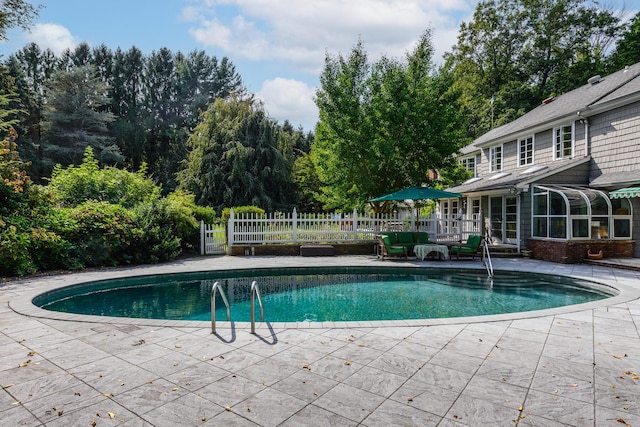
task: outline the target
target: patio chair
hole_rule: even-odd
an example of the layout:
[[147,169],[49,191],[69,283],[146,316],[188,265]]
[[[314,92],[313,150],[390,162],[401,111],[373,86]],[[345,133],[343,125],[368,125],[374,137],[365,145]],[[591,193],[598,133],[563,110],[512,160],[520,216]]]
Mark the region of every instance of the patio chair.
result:
[[478,235],[470,235],[467,240],[465,244],[452,246],[449,249],[449,253],[451,257],[454,253],[456,255],[456,259],[459,259],[460,255],[470,256],[474,259],[479,250],[482,243],[482,236]]
[[378,252],[378,256],[384,261],[385,256],[389,257],[393,255],[399,256],[403,256],[408,260],[408,254],[406,246],[400,245],[394,245],[391,240],[391,236],[383,234],[377,236],[379,244]]

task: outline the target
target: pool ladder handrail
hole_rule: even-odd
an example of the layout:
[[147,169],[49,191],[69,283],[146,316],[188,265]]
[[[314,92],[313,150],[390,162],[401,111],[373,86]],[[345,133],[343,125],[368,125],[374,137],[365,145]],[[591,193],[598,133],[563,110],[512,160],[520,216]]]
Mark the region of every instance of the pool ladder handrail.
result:
[[260,322],[264,322],[264,310],[262,301],[257,281],[253,281],[251,286],[250,305],[251,334],[255,334],[255,298],[257,295],[260,311]]
[[493,279],[494,275],[494,272],[492,263],[489,250],[488,244],[486,239],[483,239],[482,257],[482,261],[487,271],[489,278]]
[[217,280],[212,287],[211,294],[211,320],[212,334],[216,334],[216,312],[215,295],[218,290],[226,308],[227,321],[231,320],[230,311],[230,306],[228,300],[224,291],[220,285],[220,284]]

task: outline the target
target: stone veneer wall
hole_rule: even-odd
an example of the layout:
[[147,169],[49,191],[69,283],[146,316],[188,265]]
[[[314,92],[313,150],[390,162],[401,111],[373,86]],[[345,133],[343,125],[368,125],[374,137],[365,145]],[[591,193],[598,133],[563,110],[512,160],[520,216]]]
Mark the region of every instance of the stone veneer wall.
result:
[[554,262],[565,263],[580,263],[587,258],[588,250],[592,253],[598,253],[601,249],[603,252],[603,258],[630,258],[634,256],[635,240],[594,240],[572,241],[558,241],[535,239],[528,239],[527,243],[528,249],[532,250],[532,257],[538,259]]
[[[300,244],[290,245],[263,245],[257,244],[255,245],[247,245],[233,246],[231,255],[238,256],[245,256],[245,249],[249,255],[263,256],[265,255],[296,256],[300,255]],[[365,243],[349,243],[333,244],[335,255],[375,255],[375,248],[377,244],[373,242]]]

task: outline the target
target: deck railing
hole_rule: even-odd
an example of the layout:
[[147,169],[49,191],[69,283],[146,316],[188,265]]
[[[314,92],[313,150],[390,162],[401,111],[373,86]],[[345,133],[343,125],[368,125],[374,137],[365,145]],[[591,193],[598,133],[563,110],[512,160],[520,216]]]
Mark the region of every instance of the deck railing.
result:
[[[457,241],[466,240],[470,234],[482,234],[482,224],[480,220],[429,218],[401,217],[396,214],[381,214],[373,215],[360,213],[355,210],[351,213],[311,214],[298,213],[295,209],[290,213],[280,213],[260,214],[250,213],[236,214],[231,210],[226,230],[221,227],[213,228],[205,224],[201,225],[202,235],[201,254],[222,253],[225,247],[229,254],[233,245],[290,244],[341,243],[374,241],[377,234],[387,231],[421,231],[429,233],[430,240],[438,242]],[[226,235],[226,241],[221,239]]]

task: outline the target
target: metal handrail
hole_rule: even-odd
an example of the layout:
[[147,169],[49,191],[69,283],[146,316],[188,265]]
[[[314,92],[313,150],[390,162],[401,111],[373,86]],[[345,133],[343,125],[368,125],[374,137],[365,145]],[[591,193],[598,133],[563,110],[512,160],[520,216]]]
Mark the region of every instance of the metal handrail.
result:
[[258,285],[256,281],[253,281],[251,287],[250,306],[251,334],[255,334],[255,297],[257,294],[260,311],[260,321],[264,323],[264,310]]
[[215,297],[216,291],[219,291],[225,305],[226,309],[227,321],[230,321],[230,308],[228,300],[224,291],[220,285],[220,283],[216,281],[213,286],[211,292],[211,320],[212,334],[215,334],[216,330],[216,317],[215,319],[216,310]]
[[494,272],[490,255],[488,244],[486,239],[484,239],[483,242],[482,261],[486,268],[489,278],[493,278],[494,276]]

